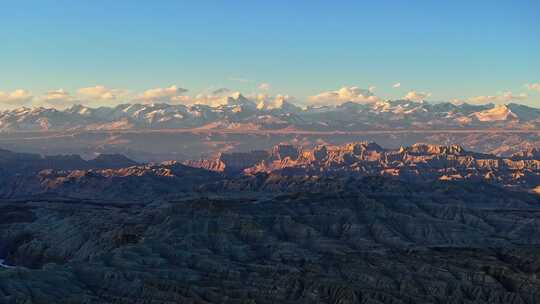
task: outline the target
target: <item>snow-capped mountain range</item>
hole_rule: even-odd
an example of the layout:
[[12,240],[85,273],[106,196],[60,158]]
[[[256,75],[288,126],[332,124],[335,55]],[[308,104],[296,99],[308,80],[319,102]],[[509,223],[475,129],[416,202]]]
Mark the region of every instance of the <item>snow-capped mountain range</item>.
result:
[[237,93],[225,98],[216,106],[203,105],[139,104],[126,103],[116,106],[95,108],[79,105],[62,110],[51,108],[21,108],[0,112],[0,131],[45,131],[82,130],[124,130],[157,129],[260,130],[349,131],[411,129],[471,129],[494,128],[519,129],[540,129],[540,109],[512,103],[505,105],[487,104],[483,105],[419,102],[407,100],[382,101],[368,104],[352,102],[348,102],[335,106],[311,106],[301,107],[292,103],[281,97],[268,101],[258,101],[249,99]]

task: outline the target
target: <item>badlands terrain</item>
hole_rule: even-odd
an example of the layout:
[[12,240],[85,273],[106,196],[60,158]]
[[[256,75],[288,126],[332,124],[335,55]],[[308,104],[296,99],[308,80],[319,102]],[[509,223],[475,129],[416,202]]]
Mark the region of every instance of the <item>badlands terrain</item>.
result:
[[338,146],[320,145],[312,149],[282,144],[268,150],[220,154],[216,157],[183,162],[139,163],[120,155],[103,155],[89,161],[75,155],[49,156],[1,151],[0,163],[0,303],[538,303],[540,299],[540,196],[533,190],[538,184],[540,156],[537,149],[529,149],[504,157],[469,151],[458,145],[443,146],[420,144],[391,149],[369,142],[356,142]]

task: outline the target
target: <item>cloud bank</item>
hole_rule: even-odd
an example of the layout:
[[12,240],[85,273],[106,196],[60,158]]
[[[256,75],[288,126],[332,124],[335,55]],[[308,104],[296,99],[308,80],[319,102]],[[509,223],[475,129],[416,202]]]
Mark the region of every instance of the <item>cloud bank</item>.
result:
[[[375,94],[376,86],[370,86],[366,89],[358,86],[345,86],[335,90],[325,91],[309,97],[305,100],[297,100],[289,95],[271,95],[267,93],[272,87],[267,83],[260,83],[248,94],[241,97],[241,94],[224,87],[204,90],[201,94],[187,94],[188,90],[182,87],[175,85],[152,88],[143,91],[131,93],[127,90],[107,87],[103,85],[84,87],[70,92],[64,89],[49,90],[41,95],[34,96],[29,90],[19,89],[11,91],[0,91],[0,108],[11,108],[25,106],[40,106],[60,108],[67,107],[76,104],[80,104],[92,106],[115,106],[121,103],[163,103],[191,105],[195,104],[213,106],[218,106],[233,102],[234,103],[254,104],[263,109],[279,108],[286,103],[296,103],[301,105],[334,106],[349,102],[364,104],[372,104],[383,101],[379,94]],[[511,91],[504,91],[494,95],[480,95],[451,101],[457,103],[486,104],[490,103],[499,104],[514,102],[532,103],[527,93],[515,93]],[[431,97],[431,93],[412,90],[401,98],[413,101],[423,101]],[[534,91],[540,91],[540,83],[531,83],[525,85],[527,89]],[[391,86],[395,88],[402,86],[399,82]]]
[[431,95],[431,93],[426,92],[410,91],[402,98],[406,100],[417,101],[423,101],[430,97]]
[[135,98],[136,100],[148,103],[164,102],[165,103],[182,103],[189,102],[190,98],[184,95],[188,90],[183,88],[178,87],[175,85],[165,88],[157,88],[146,90],[142,94]]
[[29,104],[32,101],[33,97],[31,93],[25,90],[21,89],[18,89],[11,92],[6,92],[0,91],[0,104],[10,106],[21,106]]
[[87,102],[117,102],[124,98],[128,96],[128,91],[126,90],[108,88],[101,85],[96,85],[98,86],[88,87],[82,88],[78,90],[78,94]]
[[308,99],[311,104],[318,105],[337,105],[341,104],[345,102],[368,103],[375,103],[382,100],[379,97],[373,94],[372,90],[368,89],[362,89],[358,87],[354,86],[355,87],[343,87],[338,90],[334,91],[328,91],[317,94],[319,95],[311,96]]
[[54,106],[59,107],[68,106],[76,102],[76,100],[70,93],[63,89],[59,89],[57,90],[49,91],[42,96],[38,97],[38,103],[48,106]]
[[517,95],[509,91],[496,95],[479,96],[468,98],[467,102],[476,104],[497,103],[506,103],[514,101],[523,100],[527,99],[528,95],[524,93],[517,94]]

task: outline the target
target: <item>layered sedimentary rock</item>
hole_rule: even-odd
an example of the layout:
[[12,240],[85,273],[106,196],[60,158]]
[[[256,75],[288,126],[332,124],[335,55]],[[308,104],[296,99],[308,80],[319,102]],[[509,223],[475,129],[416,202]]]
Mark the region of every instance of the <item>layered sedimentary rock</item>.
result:
[[219,161],[225,165],[225,170],[233,172],[242,170],[245,168],[253,166],[270,157],[272,155],[266,151],[252,151],[245,153],[241,152],[229,153],[221,153],[219,157]]
[[514,153],[511,157],[512,159],[521,160],[536,160],[540,159],[540,149],[534,148],[530,148],[526,150]]
[[[259,151],[239,153],[223,153],[216,159],[188,162],[184,164],[173,162],[137,165],[121,156],[100,156],[94,160],[86,161],[77,156],[39,156],[4,152],[4,165],[0,170],[0,197],[11,198],[45,194],[79,197],[92,194],[97,198],[113,198],[132,199],[139,196],[148,197],[165,193],[173,196],[206,187],[210,183],[224,183],[239,190],[253,188],[253,183],[260,185],[273,185],[273,189],[286,192],[294,191],[305,186],[305,182],[318,183],[322,189],[330,186],[317,180],[322,177],[348,178],[357,179],[368,176],[380,176],[407,181],[426,182],[438,180],[484,182],[525,191],[535,191],[540,184],[540,160],[535,158],[534,152],[529,151],[506,158],[466,151],[460,146],[444,146],[420,144],[394,149],[385,149],[375,143],[359,142],[340,146],[320,145],[312,149],[304,149],[286,144],[278,145],[269,151]],[[299,177],[291,179],[284,179],[280,177]],[[277,181],[283,185],[274,185],[273,181]]]
[[[417,144],[397,149],[384,149],[375,143],[365,142],[359,142],[339,146],[325,145],[320,145],[312,149],[303,149],[287,145],[278,145],[266,154],[259,152],[246,153],[222,154],[219,160],[222,165],[216,171],[227,172],[228,165],[235,169],[229,172],[243,171],[244,174],[270,173],[288,175],[325,176],[338,174],[391,176],[409,180],[484,180],[502,185],[528,188],[534,188],[540,184],[540,154],[534,149],[513,155],[507,158],[467,151],[458,145],[443,146],[439,145]],[[191,162],[192,165],[212,170],[217,167],[207,166],[205,162]]]

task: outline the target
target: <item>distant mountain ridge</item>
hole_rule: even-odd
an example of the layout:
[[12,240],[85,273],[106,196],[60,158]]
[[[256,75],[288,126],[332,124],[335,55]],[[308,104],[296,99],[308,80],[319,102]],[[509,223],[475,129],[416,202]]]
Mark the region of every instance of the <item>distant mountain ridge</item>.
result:
[[40,171],[49,169],[60,170],[79,170],[98,169],[121,168],[137,165],[136,162],[122,155],[114,154],[102,154],[93,159],[86,160],[77,155],[64,155],[44,156],[39,154],[25,153],[18,153],[7,150],[0,149],[0,174],[32,174]]
[[513,103],[503,105],[487,104],[483,105],[417,102],[408,100],[398,100],[369,103],[346,102],[336,106],[315,106],[299,107],[282,97],[272,101],[258,101],[249,99],[238,93],[225,98],[219,103],[212,106],[197,104],[193,105],[149,104],[122,104],[117,106],[93,108],[81,105],[75,105],[64,110],[49,108],[21,108],[0,112],[0,131],[29,131],[102,130],[173,129],[245,130],[293,130],[316,131],[351,131],[392,129],[476,129],[491,128],[534,129],[540,128],[540,109]]

